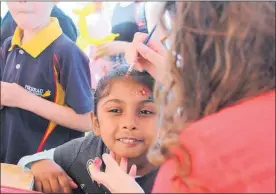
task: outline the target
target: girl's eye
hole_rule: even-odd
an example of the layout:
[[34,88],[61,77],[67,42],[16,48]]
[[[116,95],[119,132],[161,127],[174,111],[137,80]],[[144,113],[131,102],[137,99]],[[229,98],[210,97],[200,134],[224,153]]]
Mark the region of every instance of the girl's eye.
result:
[[142,110],[138,113],[147,115],[150,114],[155,114],[151,111],[146,110]]
[[123,112],[119,109],[112,109],[107,112],[115,113],[119,113]]

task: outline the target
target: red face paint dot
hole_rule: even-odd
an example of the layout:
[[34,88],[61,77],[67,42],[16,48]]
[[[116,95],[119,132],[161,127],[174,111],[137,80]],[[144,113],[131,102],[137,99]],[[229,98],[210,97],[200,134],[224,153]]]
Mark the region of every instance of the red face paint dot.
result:
[[140,90],[140,94],[143,96],[147,95],[148,94],[147,89],[143,88],[144,89]]

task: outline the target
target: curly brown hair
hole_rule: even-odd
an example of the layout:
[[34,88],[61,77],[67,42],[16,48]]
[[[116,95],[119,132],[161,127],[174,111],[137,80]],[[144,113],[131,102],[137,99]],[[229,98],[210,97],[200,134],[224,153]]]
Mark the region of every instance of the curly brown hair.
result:
[[[170,151],[170,147],[174,145],[178,145],[178,138],[181,131],[185,130],[189,124],[209,115],[217,112],[244,99],[275,90],[275,2],[209,2],[176,2],[175,17],[173,28],[171,32],[174,36],[172,47],[172,53],[168,59],[166,83],[162,86],[156,84],[155,93],[156,100],[160,105],[160,116],[162,121],[161,128],[160,141],[157,145],[153,146],[149,153],[149,157],[152,162],[160,164],[167,158],[175,156]],[[185,164],[179,164],[179,173],[177,176],[187,183],[186,177],[189,173],[190,163],[188,151],[186,151],[187,160],[185,160]],[[167,98],[170,91],[173,91],[173,101]],[[176,109],[181,106],[181,110],[176,117]]]

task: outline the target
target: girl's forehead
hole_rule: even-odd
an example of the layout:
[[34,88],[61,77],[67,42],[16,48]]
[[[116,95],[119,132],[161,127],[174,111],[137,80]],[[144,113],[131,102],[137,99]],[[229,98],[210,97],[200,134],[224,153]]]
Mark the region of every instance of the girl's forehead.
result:
[[102,99],[102,100],[107,99],[105,100],[112,98],[120,99],[124,101],[137,101],[147,99],[153,99],[152,96],[153,93],[152,92],[149,88],[132,80],[115,80],[117,81],[112,81],[109,85],[109,87],[106,87],[106,94]]
[[119,80],[114,80],[110,88],[110,92],[113,93],[117,92],[128,93],[138,93],[142,95],[152,95],[152,93],[148,87],[142,84],[141,84],[134,80],[130,79],[117,79]]

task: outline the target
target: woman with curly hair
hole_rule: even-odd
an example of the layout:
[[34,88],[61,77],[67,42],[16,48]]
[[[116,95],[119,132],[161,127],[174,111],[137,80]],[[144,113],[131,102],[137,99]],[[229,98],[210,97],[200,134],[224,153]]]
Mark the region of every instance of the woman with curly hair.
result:
[[[155,98],[160,107],[159,111],[160,121],[160,132],[158,144],[152,146],[149,157],[153,163],[164,163],[161,167],[153,189],[153,193],[192,192],[210,192],[214,193],[231,192],[258,192],[262,193],[275,192],[275,2],[214,2],[176,2],[176,7],[173,23],[170,37],[172,42],[170,52],[166,52],[159,42],[151,40],[147,46],[142,44],[147,35],[137,33],[127,54],[128,63],[134,63],[137,70],[146,70],[160,82],[155,88]],[[143,192],[126,172],[125,167],[120,168],[110,155],[104,154],[103,159],[107,168],[103,173],[92,164],[90,168],[92,179],[106,186],[113,192]]]

